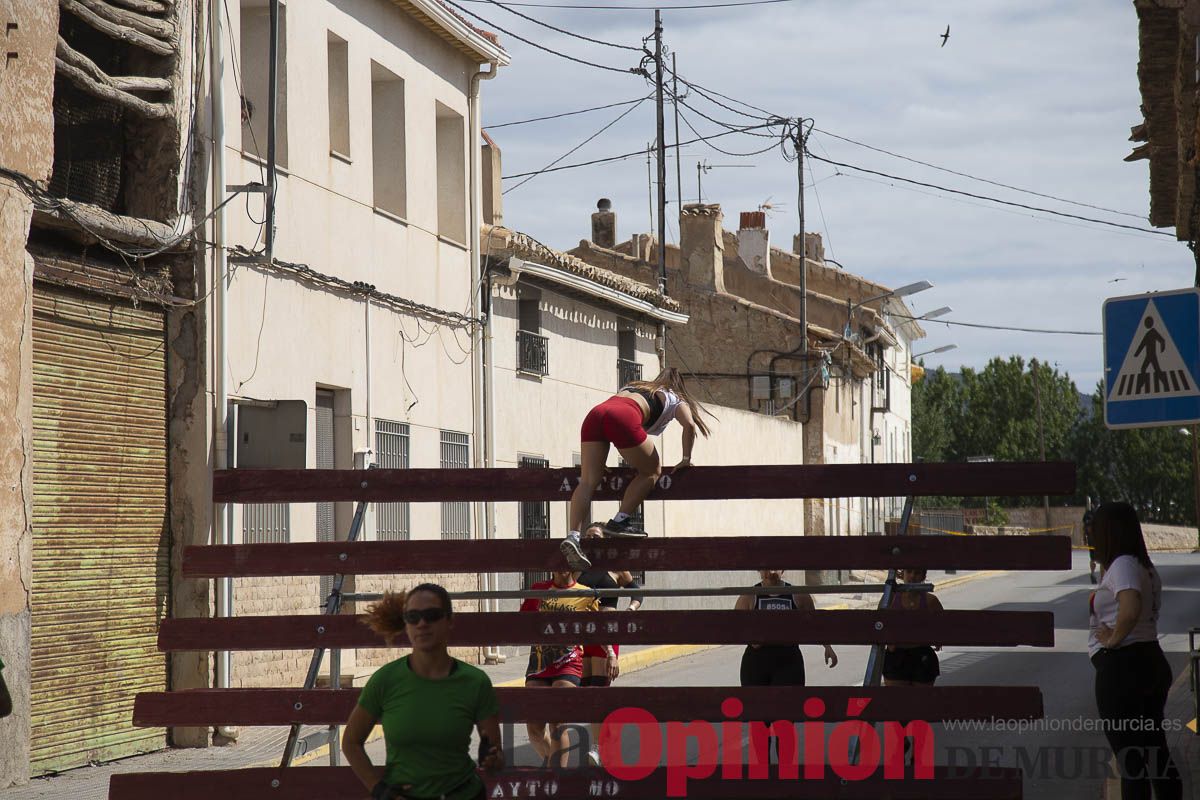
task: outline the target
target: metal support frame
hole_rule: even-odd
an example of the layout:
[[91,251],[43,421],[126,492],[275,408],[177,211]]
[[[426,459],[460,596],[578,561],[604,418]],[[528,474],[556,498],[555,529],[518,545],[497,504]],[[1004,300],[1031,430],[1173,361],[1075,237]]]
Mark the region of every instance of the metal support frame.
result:
[[[884,644],[873,644],[871,648],[862,685],[866,687],[877,687],[881,684],[884,655]],[[896,587],[897,568],[890,568],[879,603],[878,610],[890,608]],[[898,535],[908,535],[909,527],[914,505],[914,497],[910,496],[906,498]],[[858,764],[860,749],[860,740],[856,737],[851,740],[849,755],[850,764]],[[877,628],[881,628],[883,623],[877,623]],[[926,583],[921,586],[930,586]]]
[[[337,725],[332,725],[325,731],[299,739],[301,724],[292,724],[280,766],[285,768],[290,766],[295,755],[298,745],[302,745],[300,754],[327,742],[330,747],[330,766],[339,766],[340,753],[337,743]],[[340,613],[342,604],[346,598],[341,591],[345,578],[345,574],[336,574],[322,614],[335,615]],[[317,647],[313,652],[303,688],[314,689],[326,647]],[[360,501],[357,506],[347,538],[349,542],[354,542],[362,531],[368,501]],[[336,690],[340,688],[340,649],[330,649],[330,688]]]
[[[632,594],[628,588],[608,589],[590,589],[469,591],[449,594],[452,600],[507,599],[544,599],[570,597],[624,597]],[[639,588],[632,593],[643,597],[698,597],[779,594],[779,586],[748,586],[744,587],[733,587],[678,589],[655,589]],[[887,583],[874,584],[837,584],[788,587],[788,593],[809,595],[855,593],[886,593],[890,587]],[[376,593],[353,593],[343,595],[342,600],[348,602],[369,602],[381,600],[384,595]],[[906,585],[906,591],[923,592],[933,592],[934,586],[930,583]]]
[[1200,637],[1200,627],[1189,629],[1189,658],[1191,673],[1191,686],[1193,694],[1195,719],[1197,724],[1194,734],[1200,737],[1200,649],[1197,645],[1197,641]]

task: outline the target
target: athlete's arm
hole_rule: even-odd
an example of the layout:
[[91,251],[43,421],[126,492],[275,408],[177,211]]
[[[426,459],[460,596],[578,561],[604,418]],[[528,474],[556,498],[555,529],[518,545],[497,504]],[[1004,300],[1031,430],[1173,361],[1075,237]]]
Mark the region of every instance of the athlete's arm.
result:
[[504,754],[498,715],[493,715],[478,722],[477,727],[481,739],[478,762],[481,768],[491,771],[502,769],[505,765]]
[[366,788],[371,792],[381,782],[385,773],[385,768],[381,766],[374,766],[366,752],[364,745],[368,736],[378,721],[371,713],[362,707],[356,705],[344,728],[341,745],[347,763]]
[[1098,638],[1102,646],[1109,648],[1116,647],[1129,635],[1140,616],[1142,605],[1141,593],[1135,589],[1125,589],[1117,593],[1118,610],[1114,627],[1110,629],[1105,626],[1101,625]]
[[[816,611],[815,602],[812,596],[807,594],[794,594],[792,597],[797,609],[803,611]],[[838,656],[830,644],[823,645],[824,651],[824,659],[830,668],[836,667],[838,662]]]
[[683,428],[682,441],[683,456],[681,461],[676,465],[675,469],[684,468],[691,465],[691,458],[697,430],[691,409],[687,402],[681,402],[677,409],[675,418]]

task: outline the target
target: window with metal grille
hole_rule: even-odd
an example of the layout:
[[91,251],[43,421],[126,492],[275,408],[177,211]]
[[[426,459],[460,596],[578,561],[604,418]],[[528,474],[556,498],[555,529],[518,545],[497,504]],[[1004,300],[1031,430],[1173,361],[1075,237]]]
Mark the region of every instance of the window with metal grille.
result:
[[242,510],[242,520],[243,542],[247,544],[272,543],[286,543],[290,541],[290,504],[281,503],[277,504],[245,504]]
[[886,360],[886,349],[875,344],[872,355],[875,362],[876,369],[872,379],[872,409],[878,411],[888,411],[890,407],[890,372]]
[[517,337],[518,355],[517,366],[519,371],[539,375],[548,375],[548,337],[540,334],[541,324],[540,295],[523,294],[518,301],[518,326]]
[[[470,539],[470,504],[466,502],[442,502],[441,507],[441,539]],[[470,438],[469,434],[446,431],[441,431],[441,468],[469,468],[470,452]]]
[[636,331],[631,327],[631,323],[621,321],[621,328],[618,332],[618,388],[622,387],[633,381],[642,380],[642,365],[636,361]]
[[[375,424],[375,438],[376,466],[381,469],[409,469],[410,439],[408,424],[376,419]],[[375,505],[375,523],[377,539],[381,541],[409,540],[411,534],[409,504],[405,502],[379,503]]]
[[[519,506],[519,536],[523,539],[549,539],[550,535],[549,502],[521,502]],[[549,468],[549,461],[545,458],[534,456],[520,456],[518,464],[519,468]],[[524,588],[529,588],[533,583],[549,579],[551,573],[533,571],[524,573]]]

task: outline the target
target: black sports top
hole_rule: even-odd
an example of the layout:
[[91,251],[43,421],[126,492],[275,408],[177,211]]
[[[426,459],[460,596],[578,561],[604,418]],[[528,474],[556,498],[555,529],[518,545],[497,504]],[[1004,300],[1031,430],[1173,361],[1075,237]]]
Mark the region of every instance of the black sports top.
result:
[[[620,587],[607,570],[594,568],[582,574],[577,578],[577,582],[594,589],[616,589]],[[619,599],[617,596],[606,596],[598,598],[601,608],[617,608]]]
[[658,396],[657,392],[651,390],[629,386],[625,386],[620,390],[622,391],[635,393],[645,398],[649,406],[649,420],[652,422],[659,419],[662,415],[664,410],[664,403],[662,398]]
[[[758,595],[756,598],[756,609],[761,610],[796,610],[797,608],[792,593],[784,594]],[[789,587],[793,585],[785,581],[782,583],[782,587]],[[754,586],[759,587],[764,586],[761,581]]]

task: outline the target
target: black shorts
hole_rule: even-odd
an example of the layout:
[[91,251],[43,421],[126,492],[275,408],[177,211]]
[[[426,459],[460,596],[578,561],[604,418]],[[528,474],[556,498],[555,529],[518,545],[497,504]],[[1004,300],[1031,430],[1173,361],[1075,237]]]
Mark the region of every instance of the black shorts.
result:
[[803,656],[798,646],[764,645],[758,648],[746,647],[741,661],[740,676],[742,686],[805,686],[805,670]]
[[939,660],[932,646],[900,647],[885,652],[883,664],[883,677],[892,680],[899,680],[932,685],[940,674]]
[[611,682],[606,674],[604,675],[587,675],[582,678],[581,686],[586,687],[607,687],[611,686]]
[[577,687],[581,685],[581,678],[577,675],[567,673],[544,678],[540,677],[526,677],[525,682],[525,686],[539,686],[552,687],[555,682],[560,681],[565,681],[570,683]]

